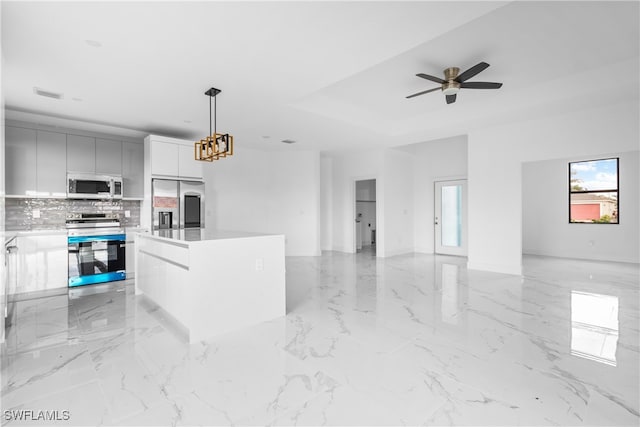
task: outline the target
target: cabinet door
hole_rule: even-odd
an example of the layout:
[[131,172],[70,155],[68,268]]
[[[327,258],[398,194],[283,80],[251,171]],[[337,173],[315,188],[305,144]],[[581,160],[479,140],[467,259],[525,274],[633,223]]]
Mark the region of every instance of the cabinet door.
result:
[[122,157],[123,196],[133,198],[144,198],[144,145],[140,143],[123,142]]
[[127,278],[131,278],[135,277],[135,242],[131,236],[127,235],[125,250],[125,258],[126,274]]
[[57,288],[63,288],[67,286],[68,268],[68,256],[67,235],[60,234],[58,235],[28,236],[21,236],[16,239],[18,248],[17,255],[17,286],[14,293],[31,292]]
[[36,181],[36,130],[20,128],[7,126],[5,130],[5,190],[7,195],[34,195],[37,188]]
[[122,175],[122,141],[103,139],[96,138],[96,174],[113,175]]
[[162,175],[176,177],[178,176],[178,145],[171,143],[152,141],[151,144],[151,173],[154,175]]
[[95,174],[95,161],[96,157],[95,142],[95,138],[75,135],[67,135],[67,168],[68,172]]
[[181,177],[202,179],[203,174],[202,169],[202,162],[198,161],[194,159],[194,145],[187,146],[179,145],[179,170],[178,175]]
[[65,197],[66,195],[66,177],[67,173],[66,164],[66,134],[42,131],[37,131],[37,153],[36,162],[37,170],[36,174],[37,182],[37,190],[39,195]]

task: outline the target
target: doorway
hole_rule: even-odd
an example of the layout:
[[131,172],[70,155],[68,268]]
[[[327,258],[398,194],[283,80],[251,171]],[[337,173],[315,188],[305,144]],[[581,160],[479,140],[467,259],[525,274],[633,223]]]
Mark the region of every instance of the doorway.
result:
[[355,228],[354,232],[356,243],[355,247],[357,253],[362,252],[370,253],[376,255],[376,244],[377,238],[376,234],[377,228],[376,201],[376,179],[367,179],[365,180],[359,180],[355,181]]
[[434,204],[435,208],[434,217],[434,253],[441,254],[463,256],[467,256],[467,180],[450,180],[448,181],[436,181],[434,191]]

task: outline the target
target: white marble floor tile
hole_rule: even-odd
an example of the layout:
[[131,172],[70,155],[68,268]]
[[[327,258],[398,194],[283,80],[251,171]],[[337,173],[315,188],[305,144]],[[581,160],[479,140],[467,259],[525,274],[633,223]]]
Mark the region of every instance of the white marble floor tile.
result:
[[[77,289],[64,295],[49,295],[16,302],[1,357],[2,410],[70,410],[70,420],[56,422],[62,425],[558,425],[640,425],[640,310],[638,265],[533,257],[524,257],[524,277],[467,270],[464,258],[418,254],[379,259],[367,254],[324,253],[322,257],[287,257],[287,316],[190,345],[181,329],[144,297],[135,296],[130,282]],[[19,425],[16,420],[3,420],[3,425]]]

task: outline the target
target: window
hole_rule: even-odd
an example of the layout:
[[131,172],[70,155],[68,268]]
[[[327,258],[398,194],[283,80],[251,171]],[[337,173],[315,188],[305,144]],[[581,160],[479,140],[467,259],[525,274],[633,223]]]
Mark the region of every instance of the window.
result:
[[600,223],[615,224],[619,223],[618,198],[618,158],[576,162],[569,163],[569,222],[574,223]]

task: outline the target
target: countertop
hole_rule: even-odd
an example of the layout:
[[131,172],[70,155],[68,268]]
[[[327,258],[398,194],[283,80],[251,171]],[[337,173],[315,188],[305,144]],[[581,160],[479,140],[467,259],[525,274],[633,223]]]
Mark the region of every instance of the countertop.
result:
[[[68,234],[68,230],[65,228],[52,228],[53,229],[17,230],[6,230],[0,234],[4,240],[6,242],[16,237],[32,237],[43,236],[66,235]],[[138,226],[132,227],[122,227],[125,233],[148,232],[147,228]]]
[[273,236],[273,234],[239,231],[208,229],[180,229],[178,230],[155,230],[144,235],[147,237],[151,237],[163,240],[186,242],[195,242],[247,238]]

